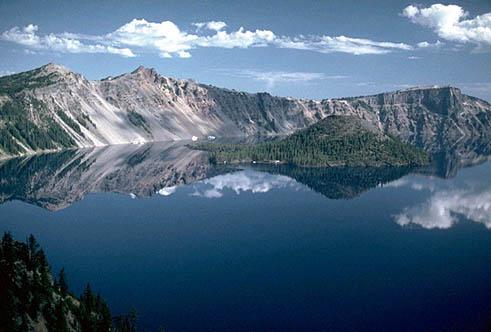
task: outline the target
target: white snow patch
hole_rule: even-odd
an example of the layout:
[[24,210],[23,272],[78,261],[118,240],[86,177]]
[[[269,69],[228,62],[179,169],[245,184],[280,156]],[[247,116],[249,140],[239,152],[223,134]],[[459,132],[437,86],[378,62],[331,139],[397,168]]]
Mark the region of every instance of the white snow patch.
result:
[[171,186],[169,187],[165,187],[157,191],[156,193],[163,196],[169,196],[175,192],[177,188],[177,186]]

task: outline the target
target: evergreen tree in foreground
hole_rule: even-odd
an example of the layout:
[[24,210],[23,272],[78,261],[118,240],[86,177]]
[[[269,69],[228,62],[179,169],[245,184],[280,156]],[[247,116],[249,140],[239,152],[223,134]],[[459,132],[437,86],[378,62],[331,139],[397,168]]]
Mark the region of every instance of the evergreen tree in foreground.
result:
[[89,284],[78,300],[70,293],[64,268],[60,271],[57,280],[53,280],[46,257],[33,235],[27,238],[25,243],[15,241],[10,233],[6,232],[0,242],[0,331],[16,332],[33,330],[34,325],[44,325],[48,331],[76,331],[87,332],[120,331],[112,326],[111,314],[108,306],[101,296],[93,293]]
[[68,287],[64,268],[62,268],[59,273],[57,282],[56,284],[59,290],[62,297],[65,297],[68,293]]

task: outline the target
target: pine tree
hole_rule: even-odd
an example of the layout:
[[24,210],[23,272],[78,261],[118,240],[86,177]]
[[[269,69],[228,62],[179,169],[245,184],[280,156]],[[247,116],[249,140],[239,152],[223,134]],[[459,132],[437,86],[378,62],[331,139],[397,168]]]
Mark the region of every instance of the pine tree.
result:
[[132,308],[129,314],[115,317],[115,327],[117,331],[126,332],[136,332],[137,330],[137,314],[136,309]]
[[99,331],[108,331],[111,329],[112,325],[112,320],[109,308],[105,302],[99,294],[98,293],[96,300],[96,308],[99,318],[98,316],[97,329]]
[[36,240],[34,236],[31,234],[28,238],[27,240],[28,254],[30,268],[34,267],[36,262],[38,252],[39,248],[39,245]]
[[14,242],[12,236],[9,232],[5,232],[3,237],[2,240],[2,249],[3,259],[4,259],[6,263],[11,265],[15,261]]
[[40,319],[44,320],[49,331],[65,331],[69,330],[67,315],[75,314],[74,321],[75,326],[79,326],[82,332],[88,331],[93,332],[104,331],[109,332],[112,328],[111,316],[108,306],[100,296],[94,296],[89,284],[80,298],[80,305],[73,304],[69,292],[65,272],[62,268],[57,280],[53,286],[50,269],[45,255],[33,236],[26,239],[26,243],[15,242],[10,234],[6,232],[0,241],[0,332],[7,331],[12,332],[33,330],[32,323],[36,324]]
[[68,285],[66,279],[65,271],[64,268],[62,268],[59,273],[57,283],[56,283],[62,297],[65,297],[68,293]]
[[60,299],[60,300],[57,304],[54,311],[54,326],[53,330],[59,332],[63,332],[68,331],[66,315],[66,312],[64,304],[63,299]]

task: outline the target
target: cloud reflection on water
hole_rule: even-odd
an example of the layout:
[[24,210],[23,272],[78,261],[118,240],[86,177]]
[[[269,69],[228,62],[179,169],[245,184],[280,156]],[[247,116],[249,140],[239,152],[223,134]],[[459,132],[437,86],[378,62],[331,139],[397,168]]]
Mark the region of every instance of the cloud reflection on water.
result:
[[474,222],[483,224],[487,228],[491,229],[491,188],[484,183],[466,182],[458,184],[454,182],[450,185],[449,182],[444,182],[439,179],[423,178],[408,178],[395,181],[388,187],[406,187],[416,191],[428,190],[429,196],[424,202],[404,208],[402,212],[393,217],[395,222],[401,226],[418,225],[426,229],[448,229],[464,218]]
[[204,186],[195,186],[195,192],[190,195],[211,198],[219,198],[223,196],[223,192],[228,189],[234,191],[237,195],[242,192],[261,193],[265,193],[273,189],[284,188],[293,188],[300,189],[301,185],[294,180],[288,177],[280,175],[273,175],[268,173],[258,172],[250,170],[245,170],[217,176],[204,180],[200,183]]

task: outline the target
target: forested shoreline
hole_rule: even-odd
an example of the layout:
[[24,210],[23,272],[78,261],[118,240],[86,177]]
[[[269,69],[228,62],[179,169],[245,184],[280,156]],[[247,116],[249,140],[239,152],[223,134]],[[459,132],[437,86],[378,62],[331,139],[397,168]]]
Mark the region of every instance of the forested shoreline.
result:
[[0,242],[0,331],[18,332],[31,331],[78,331],[85,332],[108,331],[136,331],[136,311],[126,315],[113,317],[106,302],[100,295],[93,292],[91,286],[87,284],[82,294],[78,297],[69,289],[65,271],[62,267],[56,278],[52,275],[45,253],[32,234],[23,242],[14,240],[11,233],[5,232]]
[[281,140],[265,142],[254,144],[234,144],[207,142],[189,146],[193,148],[208,151],[210,155],[210,161],[215,164],[265,163],[270,164],[288,164],[309,167],[358,166],[418,166],[428,164],[429,158],[424,151],[386,135],[369,126],[360,119],[346,116],[329,116],[308,128],[295,133]]

